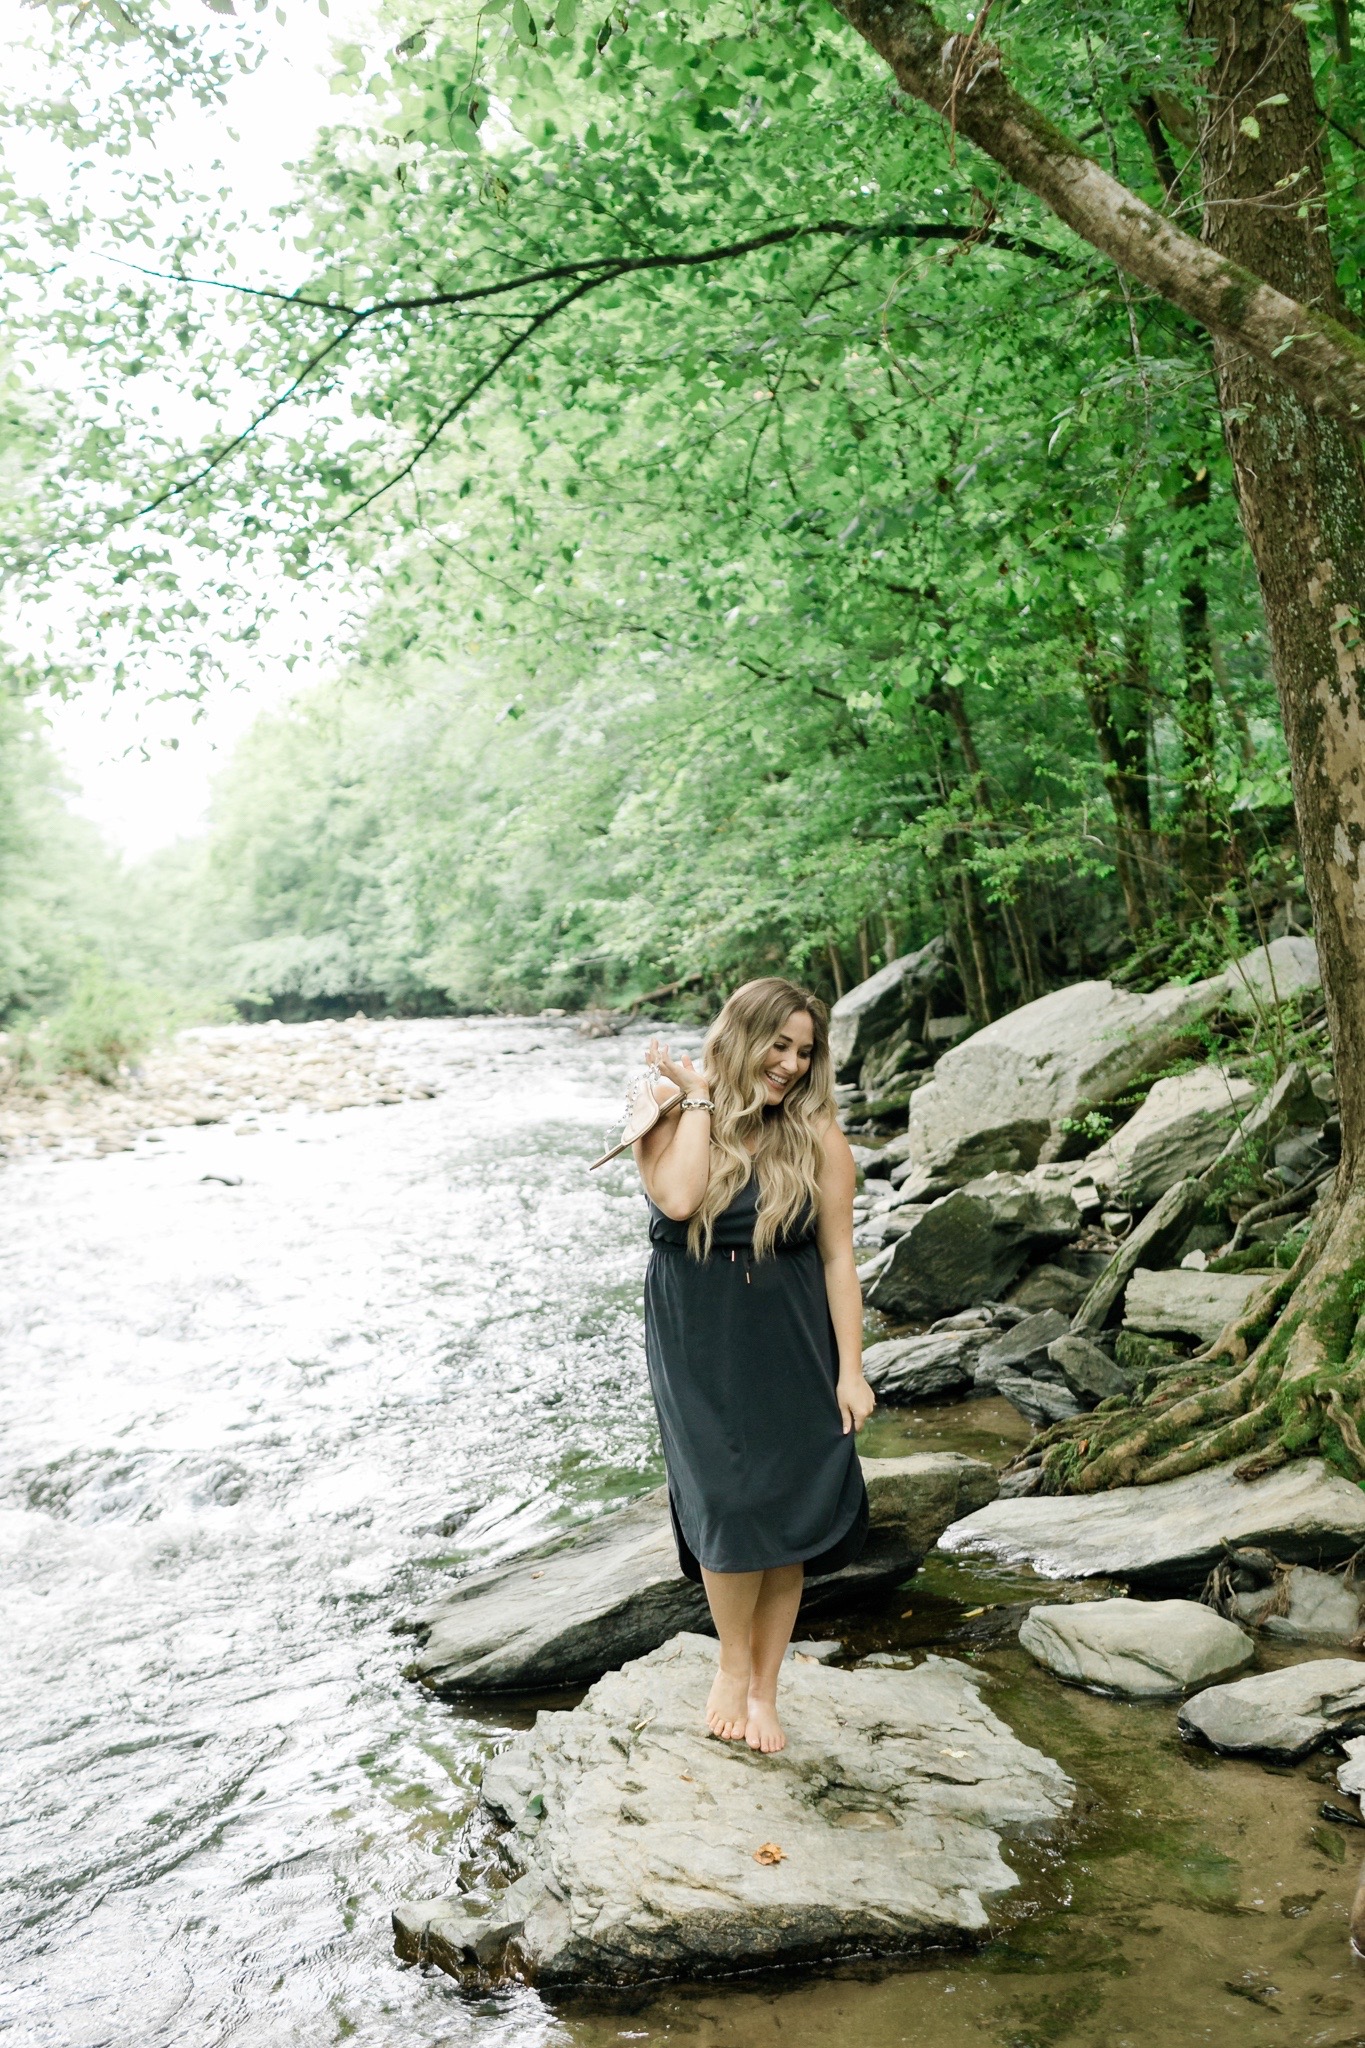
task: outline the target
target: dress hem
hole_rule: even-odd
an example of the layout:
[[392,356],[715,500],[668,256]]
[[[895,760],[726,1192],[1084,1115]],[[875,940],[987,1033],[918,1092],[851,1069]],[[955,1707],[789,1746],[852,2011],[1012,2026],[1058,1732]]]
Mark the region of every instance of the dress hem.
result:
[[851,1515],[834,1536],[817,1550],[767,1559],[760,1563],[720,1567],[704,1566],[687,1540],[679,1519],[671,1488],[668,1493],[670,1514],[680,1567],[684,1576],[695,1583],[701,1583],[702,1569],[721,1575],[778,1569],[794,1564],[806,1565],[808,1577],[822,1578],[843,1569],[856,1560],[865,1546],[869,1524],[869,1506],[865,1483],[860,1490],[860,1498]]

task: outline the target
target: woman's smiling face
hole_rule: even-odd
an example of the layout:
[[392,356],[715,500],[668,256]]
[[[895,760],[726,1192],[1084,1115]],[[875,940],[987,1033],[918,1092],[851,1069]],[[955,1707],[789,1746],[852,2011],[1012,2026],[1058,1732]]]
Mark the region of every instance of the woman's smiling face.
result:
[[762,1069],[768,1107],[776,1107],[784,1101],[794,1085],[808,1073],[814,1048],[814,1025],[810,1014],[804,1010],[793,1010],[786,1018],[763,1058]]

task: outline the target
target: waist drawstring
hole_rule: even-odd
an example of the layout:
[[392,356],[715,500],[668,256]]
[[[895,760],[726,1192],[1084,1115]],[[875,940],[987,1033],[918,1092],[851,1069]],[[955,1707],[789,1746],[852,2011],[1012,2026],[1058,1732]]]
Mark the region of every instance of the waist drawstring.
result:
[[[745,1275],[746,1285],[751,1284],[751,1256],[746,1253],[745,1258]],[[732,1264],[734,1264],[739,1256],[738,1250],[732,1247],[730,1255]]]

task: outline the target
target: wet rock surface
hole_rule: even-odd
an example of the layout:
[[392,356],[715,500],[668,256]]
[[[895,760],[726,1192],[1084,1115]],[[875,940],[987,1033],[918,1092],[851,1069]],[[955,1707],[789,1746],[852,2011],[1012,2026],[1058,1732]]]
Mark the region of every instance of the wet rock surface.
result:
[[1049,1577],[1111,1576],[1163,1583],[1201,1581],[1223,1553],[1225,1542],[1263,1545],[1280,1557],[1317,1564],[1345,1558],[1365,1541],[1365,1493],[1316,1459],[1301,1460],[1249,1483],[1235,1479],[1231,1463],[1171,1481],[1080,1496],[1043,1496],[997,1501],[946,1529],[939,1546],[947,1552],[1026,1562]]
[[1259,1590],[1234,1594],[1233,1611],[1241,1619],[1288,1641],[1350,1641],[1360,1628],[1360,1598],[1354,1583],[1348,1586],[1340,1576],[1301,1566],[1292,1568],[1282,1579]]
[[914,1669],[836,1670],[793,1662],[784,1674],[783,1711],[789,1747],[771,1758],[707,1736],[702,1715],[716,1660],[713,1642],[683,1634],[599,1681],[572,1712],[545,1714],[486,1767],[482,1803],[508,1829],[500,1846],[514,1883],[398,1908],[394,1925],[400,1955],[433,1962],[474,1984],[515,1973],[545,1983],[627,1983],[667,1976],[704,1976],[849,1954],[887,1954],[978,1939],[990,1929],[990,1907],[1018,1883],[1001,1850],[1002,1833],[1053,1831],[1070,1811],[1074,1789],[1057,1763],[1020,1741],[981,1700],[976,1672],[958,1661],[931,1656]]
[[[625,1660],[650,1651],[681,1628],[706,1626],[705,1595],[679,1569],[664,1490],[660,1488],[624,1508],[603,1516],[586,1532],[523,1552],[509,1562],[471,1575],[415,1617],[410,1626],[424,1640],[410,1671],[428,1687],[442,1693],[517,1691],[582,1682]],[[864,1460],[870,1511],[869,1540],[861,1558],[845,1571],[808,1583],[802,1613],[822,1612],[913,1573],[951,1521],[996,1493],[996,1475],[985,1462],[946,1451]]]
[[1258,1754],[1290,1762],[1311,1753],[1330,1737],[1365,1732],[1365,1660],[1333,1658],[1306,1662],[1207,1689],[1182,1706],[1179,1717],[1181,1733],[1190,1739],[1198,1738],[1222,1754]]
[[1172,1697],[1225,1675],[1250,1661],[1256,1651],[1249,1635],[1202,1604],[1181,1600],[1149,1601],[1118,1599],[1032,1607],[1020,1630],[1019,1642],[1038,1662],[1068,1682],[1134,1698]]

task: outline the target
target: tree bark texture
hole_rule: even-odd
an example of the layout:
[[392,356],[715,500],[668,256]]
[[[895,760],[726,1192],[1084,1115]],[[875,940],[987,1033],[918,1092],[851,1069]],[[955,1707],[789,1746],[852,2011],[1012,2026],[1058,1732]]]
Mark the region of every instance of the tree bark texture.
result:
[[[1247,349],[1222,336],[1214,344],[1219,397],[1245,527],[1260,583],[1290,759],[1306,885],[1312,906],[1338,1074],[1343,1138],[1342,1183],[1349,1184],[1365,1162],[1365,651],[1360,620],[1365,609],[1365,470],[1355,436],[1338,421],[1311,410]],[[1219,251],[1255,268],[1280,290],[1333,316],[1341,312],[1324,218],[1320,132],[1305,29],[1277,0],[1191,0],[1190,32],[1213,46],[1202,142],[1206,236]]]
[[[1077,233],[1126,272],[1219,336],[1236,342],[1313,409],[1324,410],[1365,432],[1365,345],[1342,323],[1335,300],[1296,293],[1287,278],[1264,277],[1230,252],[1187,234],[1101,167],[1008,83],[998,48],[973,33],[952,35],[921,0],[834,0],[841,14],[888,64],[904,92],[942,113],[953,132],[965,135]],[[1200,16],[1255,14],[1263,10],[1205,0]],[[1264,108],[1263,136],[1279,130],[1278,110]],[[1281,6],[1263,12],[1292,21]],[[1268,90],[1254,86],[1255,102],[1264,102]]]

